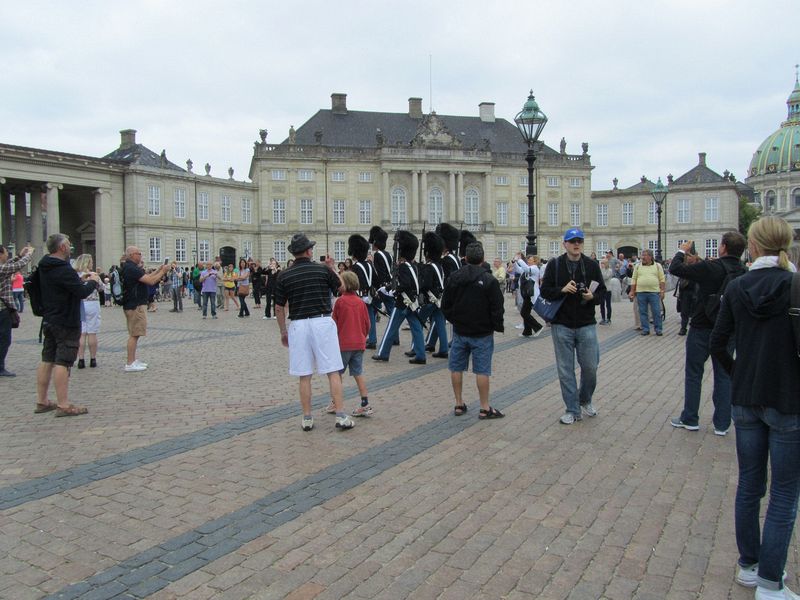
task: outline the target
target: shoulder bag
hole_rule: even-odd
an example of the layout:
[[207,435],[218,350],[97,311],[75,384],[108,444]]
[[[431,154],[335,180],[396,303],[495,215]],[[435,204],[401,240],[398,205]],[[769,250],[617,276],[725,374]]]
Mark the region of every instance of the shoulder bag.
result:
[[[565,299],[563,296],[557,300],[547,300],[540,294],[532,306],[533,310],[544,320],[549,323],[554,320]],[[558,279],[558,263],[559,259],[558,257],[554,259],[555,261],[555,271],[554,280],[557,285]]]

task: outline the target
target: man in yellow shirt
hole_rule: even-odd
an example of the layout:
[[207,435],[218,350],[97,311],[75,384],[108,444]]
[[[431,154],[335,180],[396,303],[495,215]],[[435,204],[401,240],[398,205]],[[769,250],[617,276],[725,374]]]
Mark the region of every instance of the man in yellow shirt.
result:
[[661,304],[665,291],[665,276],[661,265],[654,262],[652,250],[643,250],[641,263],[635,268],[632,278],[630,297],[638,302],[639,312],[642,330],[641,335],[648,336],[650,332],[649,327],[648,307],[652,310],[654,328],[657,336],[662,336]]

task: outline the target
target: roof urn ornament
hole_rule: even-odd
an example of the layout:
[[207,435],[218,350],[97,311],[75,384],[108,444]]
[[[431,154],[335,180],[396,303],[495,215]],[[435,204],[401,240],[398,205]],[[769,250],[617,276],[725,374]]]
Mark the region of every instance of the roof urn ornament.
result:
[[193,162],[191,159],[187,159],[186,163],[187,169],[187,171],[191,173],[193,168]]
[[293,144],[292,145],[296,144],[296,131],[292,124],[291,126],[290,124],[289,133],[289,144]]
[[560,151],[561,155],[566,154],[566,141],[564,137],[563,136],[560,142]]
[[315,140],[317,144],[322,144],[323,132],[322,130],[318,130],[314,132],[314,134]]
[[210,176],[211,166],[209,163],[206,163],[205,166],[205,170],[206,176]]
[[233,180],[234,169],[231,167],[230,166],[228,170],[229,178],[229,179]]
[[588,142],[583,142],[582,145],[582,151],[584,156],[588,155],[588,152],[589,146]]
[[618,190],[618,182],[619,182],[618,178],[615,177],[612,181],[613,185],[613,190]]
[[259,131],[259,135],[261,140],[261,144],[266,144],[266,139],[268,134],[268,130],[266,129],[260,129]]

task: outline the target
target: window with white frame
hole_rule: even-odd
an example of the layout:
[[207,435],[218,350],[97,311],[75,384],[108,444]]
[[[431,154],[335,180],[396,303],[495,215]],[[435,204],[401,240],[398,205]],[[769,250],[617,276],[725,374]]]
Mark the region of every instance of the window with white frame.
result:
[[573,227],[577,227],[581,225],[581,207],[579,203],[570,203],[570,225]]
[[369,183],[373,182],[374,175],[373,172],[366,171],[359,172],[358,181],[360,183]]
[[442,222],[443,216],[444,196],[442,190],[437,187],[432,187],[428,194],[428,223],[431,225],[437,225]]
[[231,223],[231,198],[226,195],[222,195],[220,205],[220,216],[221,222],[226,223]]
[[252,258],[252,240],[244,240],[242,243],[242,257],[247,258]]
[[406,200],[406,192],[404,188],[396,187],[391,190],[391,222],[393,226],[403,226],[407,223]]
[[346,175],[344,171],[332,171],[331,174],[331,181],[336,182],[345,182],[346,180]]
[[187,262],[187,240],[184,238],[175,238],[175,261],[179,263],[183,263]]
[[647,248],[655,254],[657,249],[657,241],[653,239],[647,241]]
[[495,179],[495,184],[504,186],[509,185],[509,177],[505,175],[498,175]]
[[648,205],[648,224],[653,225],[657,224],[657,203],[654,201],[650,201]]
[[345,224],[345,201],[341,199],[337,200],[333,200],[333,204],[332,208],[333,212],[333,224],[337,225],[341,225]]
[[561,247],[560,243],[557,241],[549,241],[549,253],[550,257],[556,257],[560,255]]
[[599,227],[608,227],[608,204],[597,204],[596,207],[596,225]]
[[686,224],[691,222],[691,206],[690,199],[686,198],[676,200],[676,222],[680,224]]
[[464,196],[465,206],[464,213],[466,225],[477,225],[480,223],[479,200],[479,194],[477,190],[473,188],[471,188],[466,191]]
[[558,226],[560,222],[559,219],[559,204],[556,202],[549,202],[548,205],[548,226]]
[[718,258],[718,239],[705,239],[705,256],[707,259],[712,258]]
[[199,192],[198,195],[197,205],[198,219],[201,220],[209,220],[209,196],[208,192]]
[[300,199],[300,224],[307,225],[313,224],[313,199]]
[[497,226],[508,226],[508,203],[504,202],[499,202],[496,204],[497,222]]
[[569,187],[572,188],[581,188],[582,186],[582,179],[579,177],[570,177],[569,180]]
[[153,185],[147,185],[148,195],[148,216],[160,216],[161,206],[161,190],[159,186]]
[[162,259],[162,241],[160,237],[149,237],[149,258],[150,262],[160,262]]
[[359,224],[364,225],[370,225],[372,222],[372,200],[359,200]]
[[297,180],[303,182],[309,182],[314,180],[314,171],[307,169],[300,169],[297,173]]
[[283,169],[273,169],[271,172],[271,179],[274,181],[286,181],[287,177],[287,172]]
[[529,176],[525,175],[523,176],[519,176],[519,186],[522,186],[527,187],[528,185],[528,177]]
[[273,201],[273,224],[286,224],[286,200],[284,199],[275,198]]
[[177,219],[186,219],[186,190],[183,188],[175,188],[174,193],[174,217]]
[[683,239],[678,239],[676,245],[676,249],[680,249],[681,246],[689,240]]
[[207,240],[199,240],[198,257],[199,262],[206,262],[210,261],[210,242]]
[[508,241],[497,241],[496,244],[496,253],[499,258],[504,261],[507,261],[509,257],[508,252]]
[[519,250],[523,255],[525,255],[527,251],[527,239],[523,238],[520,243]]
[[622,204],[622,225],[634,225],[634,203],[627,202]]
[[333,257],[335,261],[339,262],[343,261],[347,258],[346,253],[345,241],[334,241],[334,255]]
[[528,226],[528,206],[527,202],[519,203],[520,226]]
[[547,176],[546,180],[547,186],[548,187],[560,187],[560,177],[558,176]]
[[273,243],[273,255],[276,261],[283,263],[286,261],[286,242],[283,240],[275,240]]
[[241,200],[241,222],[244,224],[252,224],[252,218],[251,199],[244,197]]
[[595,246],[597,257],[601,257],[609,251],[610,249],[609,243],[606,241],[597,241]]
[[709,197],[705,199],[705,222],[715,222],[719,221],[719,199],[715,197]]

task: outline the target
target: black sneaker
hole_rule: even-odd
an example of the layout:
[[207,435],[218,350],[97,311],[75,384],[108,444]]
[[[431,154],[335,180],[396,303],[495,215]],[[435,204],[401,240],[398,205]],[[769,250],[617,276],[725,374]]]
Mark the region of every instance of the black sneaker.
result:
[[388,362],[389,359],[376,354],[372,356],[372,360],[384,362]]
[[416,356],[416,353],[413,351],[408,351],[404,352],[404,355],[408,357],[412,357]]
[[92,368],[96,368],[97,367],[97,363],[96,359],[92,358],[91,360],[90,358],[90,365],[88,365]]
[[85,360],[83,359],[79,359],[77,365],[78,369],[83,369],[86,367]]
[[409,364],[418,364],[423,365],[427,363],[426,359],[421,359],[413,358],[409,360]]
[[366,349],[375,349],[377,348],[377,344],[375,343],[367,343],[366,345]]
[[448,358],[449,355],[448,352],[436,352],[432,354],[432,357],[437,358],[441,358],[443,359]]

